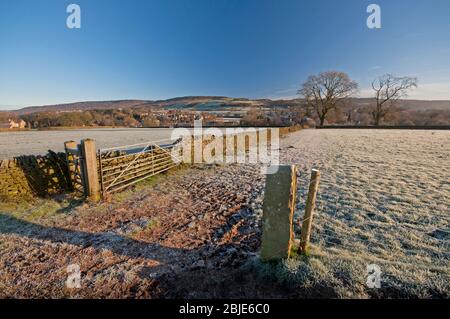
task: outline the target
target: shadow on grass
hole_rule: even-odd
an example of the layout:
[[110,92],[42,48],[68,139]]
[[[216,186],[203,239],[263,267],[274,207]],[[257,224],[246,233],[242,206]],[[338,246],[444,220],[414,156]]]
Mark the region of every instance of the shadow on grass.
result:
[[[217,244],[206,243],[199,247],[192,249],[167,247],[157,243],[147,243],[117,234],[111,231],[95,233],[45,226],[26,221],[4,214],[0,214],[0,234],[14,235],[35,240],[40,240],[60,244],[69,244],[84,248],[92,247],[98,250],[106,249],[118,255],[138,259],[147,259],[157,261],[159,265],[143,267],[138,275],[142,278],[154,278],[158,283],[158,291],[151,295],[156,298],[339,298],[335,285],[343,282],[319,277],[313,280],[316,265],[309,262],[309,258],[303,257],[295,262],[295,273],[288,271],[284,262],[262,263],[256,258],[250,259],[241,252],[245,249],[253,254],[258,245],[240,247],[240,243],[228,242]],[[228,218],[227,224],[235,224],[238,217],[234,214]],[[201,260],[211,263],[210,267],[202,266],[194,267]],[[239,218],[249,218],[244,214],[240,213]],[[178,270],[174,271],[172,266],[176,266]],[[218,228],[230,227],[222,225]],[[18,285],[17,289],[24,289]]]
[[61,214],[67,214],[71,212],[74,209],[85,204],[86,201],[84,200],[85,199],[72,197],[68,199],[68,205],[57,210],[56,213]]
[[[54,243],[75,245],[82,248],[92,247],[97,250],[106,249],[118,255],[133,258],[139,258],[157,261],[159,265],[143,267],[138,275],[142,278],[155,278],[158,283],[158,292],[152,297],[161,298],[224,298],[228,297],[243,298],[259,297],[264,298],[283,297],[286,293],[284,287],[266,280],[260,282],[256,272],[250,269],[243,271],[240,266],[246,261],[246,257],[240,254],[243,248],[237,244],[230,242],[217,245],[207,243],[193,249],[167,247],[160,244],[143,242],[111,232],[92,233],[54,227],[47,227],[0,213],[0,234],[14,235],[35,240],[40,240]],[[200,260],[211,262],[212,267],[196,266]],[[175,271],[171,267],[175,265],[179,269]],[[242,263],[235,263],[236,259]],[[234,222],[232,215],[230,219]],[[248,247],[244,249],[255,249]]]
[[[14,234],[23,237],[40,240],[50,241],[54,243],[64,243],[78,246],[83,248],[92,247],[96,249],[107,249],[119,255],[135,258],[143,258],[152,259],[166,264],[175,258],[179,258],[181,254],[187,252],[187,250],[164,247],[158,244],[140,242],[130,238],[118,235],[112,232],[92,233],[53,227],[48,227],[18,219],[8,215],[0,214],[0,234]],[[169,255],[170,258],[164,257]]]

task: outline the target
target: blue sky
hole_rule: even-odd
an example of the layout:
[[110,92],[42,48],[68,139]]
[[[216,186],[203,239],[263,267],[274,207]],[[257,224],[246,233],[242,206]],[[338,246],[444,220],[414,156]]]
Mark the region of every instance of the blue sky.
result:
[[[360,96],[368,96],[371,79],[386,72],[419,77],[419,87],[409,98],[432,99],[450,99],[450,0],[343,0],[339,1],[261,0],[74,0],[42,0],[38,1],[0,0],[0,109],[10,109],[26,106],[91,100],[134,99],[160,99],[190,95],[219,95],[256,98],[282,98],[295,96],[296,90],[309,74],[333,69],[346,72],[361,85]],[[380,5],[382,12],[382,28],[377,31],[366,27],[367,7],[371,2]],[[66,8],[71,2],[81,6],[81,29],[68,29]]]

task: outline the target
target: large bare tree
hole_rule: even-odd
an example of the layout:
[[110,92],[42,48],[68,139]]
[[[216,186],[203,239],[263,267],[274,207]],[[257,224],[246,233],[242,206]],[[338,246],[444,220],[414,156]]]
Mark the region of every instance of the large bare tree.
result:
[[407,94],[410,89],[417,87],[417,78],[411,77],[397,77],[391,74],[387,74],[378,78],[372,82],[372,87],[375,92],[376,105],[372,111],[371,114],[375,125],[378,126],[382,120],[386,117],[386,115],[393,111],[395,104],[399,99],[407,97]]
[[297,92],[305,99],[305,102],[315,110],[320,122],[320,126],[323,126],[327,116],[331,110],[336,109],[341,102],[357,92],[358,88],[358,84],[349,77],[346,73],[334,71],[330,71],[326,72],[323,72],[317,75],[310,75],[304,84],[303,82],[301,89]]

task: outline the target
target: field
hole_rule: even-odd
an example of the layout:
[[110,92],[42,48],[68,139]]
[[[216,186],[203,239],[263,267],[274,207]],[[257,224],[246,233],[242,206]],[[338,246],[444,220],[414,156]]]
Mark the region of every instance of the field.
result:
[[[308,172],[313,166],[323,172],[317,204],[317,216],[312,240],[316,245],[314,254],[323,255],[323,259],[317,259],[314,272],[317,276],[316,281],[334,282],[346,285],[350,282],[352,287],[336,291],[340,297],[349,296],[387,295],[424,297],[450,295],[449,281],[450,200],[450,131],[344,130],[324,130],[319,132],[308,130],[289,137],[285,142],[291,146],[283,152],[282,162],[297,163],[300,168],[300,185],[306,185],[309,179]],[[367,264],[378,264],[383,274],[382,285],[383,289],[370,291],[365,288]],[[299,192],[300,198],[306,198],[306,188],[302,186]],[[294,270],[294,276],[302,275]],[[300,202],[299,211],[304,209]]]
[[[301,220],[311,168],[317,168],[322,172],[312,236],[311,255],[276,263],[262,264],[257,257],[261,234],[261,220],[265,178],[254,165],[203,166],[185,167],[142,183],[99,204],[84,204],[64,195],[54,199],[35,199],[31,202],[0,202],[0,297],[32,297],[205,298],[221,297],[244,298],[294,298],[317,297],[354,298],[383,298],[394,297],[413,298],[450,297],[449,245],[450,235],[450,131],[342,130],[305,130],[288,135],[281,143],[281,162],[299,166],[296,224]],[[77,263],[82,271],[81,289],[66,289],[67,267]],[[381,288],[367,287],[367,267],[374,263],[381,269]]]
[[66,130],[28,131],[0,132],[0,159],[10,158],[21,155],[41,155],[46,154],[49,149],[58,152],[64,151],[64,142],[72,140],[77,141],[87,138],[95,139],[98,147],[105,148],[123,145],[142,143],[149,141],[155,141],[170,138],[172,130],[163,128],[161,129],[153,129],[111,128],[109,129],[86,129]]

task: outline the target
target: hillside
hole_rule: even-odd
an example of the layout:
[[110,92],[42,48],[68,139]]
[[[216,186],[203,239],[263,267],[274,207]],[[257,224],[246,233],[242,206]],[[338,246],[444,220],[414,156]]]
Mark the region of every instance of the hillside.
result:
[[131,108],[138,107],[152,103],[152,101],[136,100],[120,100],[116,101],[91,101],[62,104],[26,107],[12,112],[19,115],[34,113],[38,112],[61,111],[77,111],[108,109]]
[[[22,109],[4,113],[0,113],[0,125],[5,128],[9,127],[6,119],[22,119],[34,128],[55,127],[115,126],[128,127],[154,127],[184,125],[191,125],[197,112],[202,112],[208,122],[218,126],[228,123],[230,117],[235,118],[232,122],[236,123],[236,117],[240,124],[249,125],[291,125],[295,123],[300,123],[305,116],[318,120],[314,112],[308,114],[303,99],[280,100],[235,98],[216,96],[187,96],[163,100],[150,101],[145,100],[92,101],[64,104],[26,107]],[[395,111],[390,114],[384,119],[384,123],[390,125],[450,125],[450,101],[399,100]],[[375,100],[368,98],[353,98],[337,110],[332,110],[327,117],[327,124],[368,125],[372,124],[372,108]]]
[[[293,106],[301,105],[301,99],[283,100],[257,99],[237,98],[214,96],[189,96],[187,97],[180,97],[164,100],[151,101],[149,100],[129,100],[107,101],[91,101],[62,104],[26,107],[12,112],[17,115],[21,115],[39,112],[46,112],[50,111],[57,112],[96,110],[116,109],[125,108],[152,108],[175,109],[186,109],[204,111],[210,110],[240,108],[251,107],[262,107],[271,108]],[[446,100],[438,101],[403,100],[399,102],[398,106],[406,109],[415,110],[450,110],[450,101]],[[353,98],[350,103],[357,107],[363,107],[371,105],[374,99],[366,98]]]
[[13,111],[16,115],[21,115],[39,112],[64,112],[75,111],[98,110],[128,108],[152,108],[175,109],[194,109],[201,110],[221,108],[255,106],[266,106],[272,102],[271,100],[252,100],[244,98],[214,97],[216,96],[190,96],[188,97],[180,97],[164,100],[158,100],[154,101],[146,100],[129,100],[107,101],[91,101],[52,105],[36,106],[32,106]]
[[409,109],[420,110],[449,110],[450,108],[450,101],[446,100],[429,101],[417,100],[406,100],[401,102],[399,106],[404,107]]

